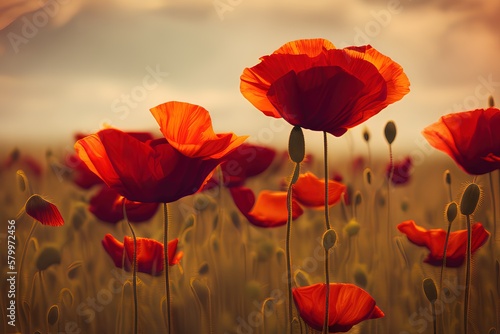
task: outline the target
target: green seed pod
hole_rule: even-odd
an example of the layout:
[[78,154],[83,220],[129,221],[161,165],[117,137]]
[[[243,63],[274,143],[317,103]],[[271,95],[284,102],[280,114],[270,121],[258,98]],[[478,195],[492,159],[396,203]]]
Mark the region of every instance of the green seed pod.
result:
[[385,137],[389,145],[390,145],[394,142],[397,132],[397,130],[394,122],[393,121],[389,121],[386,125],[384,131]]
[[477,184],[472,183],[467,186],[464,192],[461,199],[460,206],[461,213],[464,215],[469,215],[473,214],[476,208],[480,198],[481,194],[481,190]]
[[488,105],[490,108],[495,106],[495,102],[493,96],[489,96],[488,103]]
[[358,191],[355,193],[354,202],[355,206],[359,206],[362,202],[362,196],[360,191]]
[[434,303],[437,299],[437,291],[436,286],[432,278],[427,278],[423,280],[423,289],[426,296],[426,297],[430,303]]
[[372,173],[370,168],[366,168],[364,171],[364,178],[367,184],[370,185],[372,184]]
[[22,191],[20,192],[25,192],[29,187],[29,183],[28,179],[26,175],[23,170],[18,170],[16,173],[16,177],[19,189]]
[[334,229],[330,229],[326,231],[325,231],[323,235],[322,240],[323,246],[325,250],[328,250],[335,246],[337,241],[337,234],[335,230]]
[[195,215],[193,214],[189,214],[191,215],[188,215],[184,222],[184,229],[186,229],[194,225],[195,221]]
[[302,270],[296,270],[294,275],[294,279],[296,286],[301,287],[307,286],[311,285],[311,282],[310,278],[308,274]]
[[368,143],[370,139],[370,134],[368,130],[369,129],[365,127],[363,130],[363,136],[364,140]]
[[303,133],[302,128],[298,126],[294,126],[291,131],[289,139],[289,143],[288,147],[289,155],[292,161],[298,163],[303,162],[305,155],[305,141]]
[[354,276],[354,280],[356,284],[357,285],[363,288],[365,288],[367,285],[368,281],[367,277],[366,272],[363,268],[359,267],[355,269]]
[[42,248],[39,253],[36,260],[36,266],[39,271],[42,271],[46,269],[52,265],[61,263],[61,256],[60,251],[56,248],[52,246],[47,246],[43,248]]
[[407,199],[404,199],[401,204],[401,209],[403,212],[407,212],[409,208],[409,203]]
[[52,326],[58,322],[59,318],[59,309],[58,305],[52,305],[49,310],[47,314],[47,323],[51,326]]
[[198,274],[202,276],[202,275],[206,275],[209,271],[209,266],[207,262],[203,262],[205,263],[202,263],[198,270]]
[[451,185],[451,174],[449,170],[445,170],[444,175],[444,179],[446,184]]
[[344,226],[344,232],[350,237],[357,235],[360,229],[360,225],[357,221],[357,220],[353,218]]
[[446,208],[446,214],[448,222],[451,223],[454,221],[457,215],[458,211],[458,207],[457,203],[453,201],[453,202],[448,203],[447,207]]

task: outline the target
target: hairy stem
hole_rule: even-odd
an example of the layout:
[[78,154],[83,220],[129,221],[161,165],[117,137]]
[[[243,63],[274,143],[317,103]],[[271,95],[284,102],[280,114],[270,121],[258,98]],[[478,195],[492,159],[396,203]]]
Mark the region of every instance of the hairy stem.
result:
[[467,334],[468,332],[468,317],[469,297],[470,291],[471,269],[471,226],[470,215],[466,215],[467,221],[467,232],[468,230],[467,238],[467,242],[466,265],[465,297],[464,302],[464,333]]
[[133,259],[132,263],[133,271],[133,287],[134,309],[134,334],[138,334],[138,310],[137,287],[137,240],[135,232],[132,227],[128,219],[126,211],[125,199],[124,197],[122,206],[123,210],[123,214],[124,218],[127,223],[132,235],[133,239],[133,247],[134,245],[133,254]]
[[[287,279],[287,285],[288,307],[288,312],[287,327],[289,328],[287,332],[291,331],[292,325],[293,313],[292,300],[291,263],[291,254],[290,247],[291,235],[292,213],[292,192],[293,182],[294,177],[292,176],[287,191],[287,211],[288,215],[287,218],[286,241],[285,245],[286,259],[287,273],[286,271]],[[300,168],[300,164],[296,163],[293,174],[292,175],[298,174]]]
[[166,302],[167,324],[167,333],[170,334],[171,330],[171,323],[170,300],[169,276],[169,267],[168,244],[168,228],[169,222],[168,211],[168,207],[167,203],[163,203],[164,225],[164,236],[163,240],[164,248],[164,261],[165,283]]

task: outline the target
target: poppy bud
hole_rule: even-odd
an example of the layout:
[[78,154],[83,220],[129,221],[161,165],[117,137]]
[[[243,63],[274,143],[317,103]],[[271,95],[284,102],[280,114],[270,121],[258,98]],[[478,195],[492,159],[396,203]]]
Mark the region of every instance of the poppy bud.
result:
[[87,212],[86,208],[83,203],[78,203],[73,209],[73,211],[71,217],[71,222],[75,230],[79,230],[80,228],[84,223],[86,219],[86,212]]
[[427,278],[423,280],[423,289],[427,299],[428,299],[431,304],[435,303],[437,299],[437,291],[436,286],[432,278]]
[[195,221],[195,215],[193,214],[189,214],[191,215],[188,215],[184,222],[184,229],[186,229],[194,225]]
[[305,155],[305,141],[303,133],[302,128],[298,126],[294,126],[291,131],[289,139],[289,143],[288,147],[289,155],[292,161],[298,163],[303,162]]
[[357,285],[363,288],[365,288],[368,282],[367,281],[367,277],[366,272],[363,268],[359,267],[355,269],[354,276],[354,280],[356,284]]
[[372,180],[372,173],[370,168],[366,168],[364,171],[364,178],[369,186],[370,184],[371,186]]
[[357,191],[355,195],[355,202],[354,200],[355,206],[356,206],[360,205],[362,202],[362,196],[360,192],[361,191]]
[[367,128],[365,127],[363,131],[363,136],[364,140],[368,143],[370,138],[370,134]]
[[54,264],[60,264],[61,260],[61,258],[60,251],[56,248],[52,246],[47,246],[43,248],[40,251],[36,260],[36,266],[39,271],[42,271]]
[[59,300],[59,304],[63,305],[68,308],[73,306],[74,301],[74,297],[71,291],[67,288],[64,288],[60,290],[58,298]]
[[445,170],[444,175],[445,183],[449,185],[451,185],[451,174],[449,170]]
[[334,229],[330,229],[326,231],[325,231],[322,238],[323,245],[324,249],[328,251],[330,249],[335,246],[337,239],[337,234],[335,230]]
[[59,318],[59,309],[58,305],[52,305],[49,310],[47,314],[47,323],[51,326],[57,323]]
[[464,192],[461,199],[460,206],[461,213],[464,215],[472,215],[475,210],[479,201],[481,194],[481,190],[477,184],[472,183],[467,186]]
[[394,142],[397,132],[395,124],[393,121],[389,121],[386,125],[384,130],[385,136],[386,139],[389,145],[390,145]]
[[231,221],[236,228],[237,230],[241,230],[241,222],[239,214],[235,211],[231,211],[230,216],[231,217]]
[[488,104],[490,108],[495,106],[495,102],[493,96],[489,96],[488,103]]
[[311,285],[311,282],[308,274],[302,270],[297,270],[295,273],[294,277],[295,285],[298,287],[308,286]]
[[23,170],[18,170],[16,173],[16,178],[18,183],[19,189],[22,191],[20,192],[24,192],[29,188],[29,184],[28,179],[26,175]]
[[263,239],[258,243],[257,248],[257,260],[262,262],[270,259],[274,252],[275,246],[273,242],[271,240],[267,239]]
[[260,300],[262,292],[262,284],[259,282],[255,280],[251,280],[247,282],[246,287],[246,297],[250,300]]
[[203,262],[200,266],[198,270],[198,275],[206,275],[209,271],[209,266],[207,262]]
[[344,232],[350,237],[357,235],[358,231],[359,233],[360,225],[356,219],[352,218],[344,227]]
[[401,204],[401,209],[403,212],[407,212],[409,208],[409,203],[407,199],[404,199]]
[[453,222],[457,215],[458,210],[458,206],[456,202],[453,201],[448,204],[446,210],[446,214],[448,222],[451,223]]

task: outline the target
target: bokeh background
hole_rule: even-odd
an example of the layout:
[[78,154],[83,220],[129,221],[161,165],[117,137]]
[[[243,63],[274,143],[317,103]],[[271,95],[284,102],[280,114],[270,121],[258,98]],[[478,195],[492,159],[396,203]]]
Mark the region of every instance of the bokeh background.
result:
[[[173,0],[60,0],[38,1],[2,0],[0,8],[0,140],[5,155],[15,146],[42,154],[47,145],[65,145],[72,148],[74,132],[93,133],[105,124],[128,130],[154,130],[157,126],[148,109],[165,101],[177,100],[198,104],[210,111],[216,131],[251,135],[250,142],[285,147],[290,127],[283,120],[272,121],[255,109],[239,92],[239,78],[244,68],[256,65],[259,57],[271,53],[285,42],[296,39],[322,37],[332,41],[337,47],[370,44],[402,65],[411,81],[411,93],[366,123],[373,135],[372,150],[387,150],[382,135],[384,123],[393,118],[399,127],[398,146],[406,151],[421,150],[426,144],[420,133],[423,127],[435,121],[443,114],[487,106],[488,95],[498,96],[500,86],[500,2],[488,0],[415,0],[353,1]],[[363,125],[334,143],[335,154],[341,155],[356,150],[346,142],[360,143]],[[310,150],[320,146],[321,134],[309,134]]]

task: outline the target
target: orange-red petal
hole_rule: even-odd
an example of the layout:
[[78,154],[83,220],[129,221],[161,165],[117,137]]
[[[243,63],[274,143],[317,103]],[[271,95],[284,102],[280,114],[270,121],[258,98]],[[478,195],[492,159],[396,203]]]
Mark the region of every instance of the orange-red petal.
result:
[[[261,227],[276,227],[284,225],[287,223],[288,216],[287,205],[287,193],[283,191],[273,191],[265,190],[261,191],[256,201],[252,190],[244,187],[234,187],[229,189],[236,205],[240,211],[249,221],[253,225]],[[295,219],[299,217],[303,214],[303,210],[297,202],[293,199],[292,204],[292,218]]]
[[170,144],[183,154],[190,157],[211,158],[216,159],[221,158],[235,149],[244,142],[247,137],[243,136],[239,137],[232,133],[217,134],[213,131],[211,119],[207,110],[200,106],[182,102],[174,101],[164,103],[150,109],[151,112],[160,126],[161,131]]
[[[416,245],[426,247],[430,252],[424,261],[425,262],[435,266],[441,266],[443,261],[444,249],[444,245],[446,237],[446,231],[442,229],[426,229],[417,225],[412,219],[401,223],[397,226],[398,230],[406,235],[409,240]],[[467,243],[467,229],[455,231],[450,233],[446,255],[446,267],[458,267],[462,265],[465,259]],[[488,240],[490,233],[485,230],[481,223],[474,223],[472,226],[472,239],[471,250],[473,254],[477,250]]]
[[[329,332],[333,333],[338,332],[347,332],[355,325],[365,320],[374,319],[384,317],[384,314],[376,304],[375,300],[364,290],[352,284],[340,283],[330,283],[329,296]],[[326,285],[322,283],[318,283],[310,286],[301,287],[292,289],[293,297],[301,318],[311,327],[316,330],[321,331],[323,327],[325,312],[325,307]]]
[[57,207],[53,204],[41,197],[40,195],[34,194],[27,201],[25,205],[25,210],[27,214],[44,225],[53,226],[60,226],[64,225],[64,221]]
[[[324,208],[325,198],[325,179],[320,179],[310,172],[300,175],[293,187],[293,198],[306,207],[316,208],[320,209]],[[342,194],[346,192],[346,186],[339,182],[332,180],[328,180],[328,205],[330,206],[334,205],[340,201]]]

